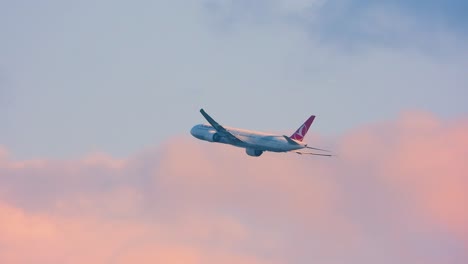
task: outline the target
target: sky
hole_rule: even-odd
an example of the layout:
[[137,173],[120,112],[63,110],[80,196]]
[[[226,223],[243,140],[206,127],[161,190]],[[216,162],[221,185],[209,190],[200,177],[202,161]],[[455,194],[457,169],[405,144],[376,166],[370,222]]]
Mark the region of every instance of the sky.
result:
[[[0,1],[0,227],[0,263],[16,263],[250,263],[467,263],[468,255],[467,166],[464,159],[468,156],[468,22],[466,1],[277,0],[95,1],[17,1]],[[290,134],[312,113],[317,116],[306,138],[313,146],[331,149],[339,156],[329,159],[267,153],[258,158],[249,157],[240,149],[198,141],[189,135],[191,126],[205,121],[198,111],[202,107],[223,125]]]
[[338,136],[358,125],[395,117],[404,110],[412,109],[429,111],[443,118],[458,117],[466,114],[467,56],[466,3],[462,1],[394,1],[308,0],[244,1],[240,0],[140,1],[129,3],[125,1],[2,1],[0,11],[0,70],[1,142],[18,158],[76,158],[91,151],[105,151],[123,158],[149,145],[158,145],[175,135],[187,135],[192,125],[204,121],[198,111],[202,107],[224,124],[274,132],[292,132],[311,114],[318,115],[315,130],[324,135]]

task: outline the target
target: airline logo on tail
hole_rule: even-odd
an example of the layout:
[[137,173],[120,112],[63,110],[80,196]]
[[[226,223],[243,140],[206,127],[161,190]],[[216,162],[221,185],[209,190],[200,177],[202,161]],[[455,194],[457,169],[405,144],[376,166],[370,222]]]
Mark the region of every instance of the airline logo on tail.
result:
[[290,138],[298,141],[302,141],[309,129],[311,125],[315,118],[315,116],[313,115],[311,116],[310,116],[304,124],[296,130],[296,131]]

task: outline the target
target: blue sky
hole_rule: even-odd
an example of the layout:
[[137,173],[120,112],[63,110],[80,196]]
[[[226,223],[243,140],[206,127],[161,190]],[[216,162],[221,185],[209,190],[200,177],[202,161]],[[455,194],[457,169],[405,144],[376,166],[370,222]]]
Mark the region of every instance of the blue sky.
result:
[[18,158],[45,156],[56,158],[79,156],[95,151],[105,151],[117,156],[125,156],[151,146],[158,145],[175,135],[187,134],[192,125],[203,121],[197,110],[202,106],[223,124],[271,131],[292,132],[310,113],[318,116],[312,131],[326,137],[338,135],[358,125],[392,118],[407,110],[429,111],[445,119],[467,115],[468,57],[466,3],[462,1],[329,1],[317,0],[237,1],[193,0],[160,2],[156,1],[17,1],[0,3],[0,116],[0,143]]

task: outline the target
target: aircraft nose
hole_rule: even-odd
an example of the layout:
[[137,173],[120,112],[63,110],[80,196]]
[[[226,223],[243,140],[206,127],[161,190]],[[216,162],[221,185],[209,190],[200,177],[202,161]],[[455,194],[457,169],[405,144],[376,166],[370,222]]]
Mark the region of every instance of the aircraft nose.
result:
[[197,125],[193,127],[192,128],[190,131],[191,135],[197,138],[199,138],[199,136],[198,125]]
[[195,130],[196,126],[192,127],[192,129],[190,131],[191,135],[194,136],[195,136],[194,133],[195,135]]
[[191,130],[190,132],[192,136],[198,139],[203,140],[204,140],[204,130],[203,130],[201,125],[195,125]]

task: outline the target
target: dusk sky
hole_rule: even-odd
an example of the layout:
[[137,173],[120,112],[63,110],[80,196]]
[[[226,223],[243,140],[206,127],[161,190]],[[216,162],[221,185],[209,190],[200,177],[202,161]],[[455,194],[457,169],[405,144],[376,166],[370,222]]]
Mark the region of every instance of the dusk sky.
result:
[[312,113],[318,116],[313,130],[323,135],[337,136],[356,126],[384,119],[394,118],[404,110],[425,110],[443,118],[460,117],[467,113],[468,26],[467,5],[465,1],[384,1],[321,1],[317,0],[239,1],[194,0],[190,1],[20,1],[2,1],[0,8],[0,64],[1,132],[2,144],[19,158],[49,157],[53,158],[76,157],[92,151],[105,151],[123,158],[148,146],[159,145],[175,135],[187,135],[192,125],[203,121],[197,110],[203,107],[223,124],[269,131],[292,131]]
[[[468,95],[468,1],[277,0],[95,1],[0,1],[0,254],[0,263],[397,263],[468,263]],[[258,158],[248,157],[242,149],[199,141],[188,134],[192,125],[205,122],[198,110],[202,107],[223,125],[290,134],[312,113],[317,116],[306,139],[313,146],[332,149],[339,156],[329,158],[267,153]]]

